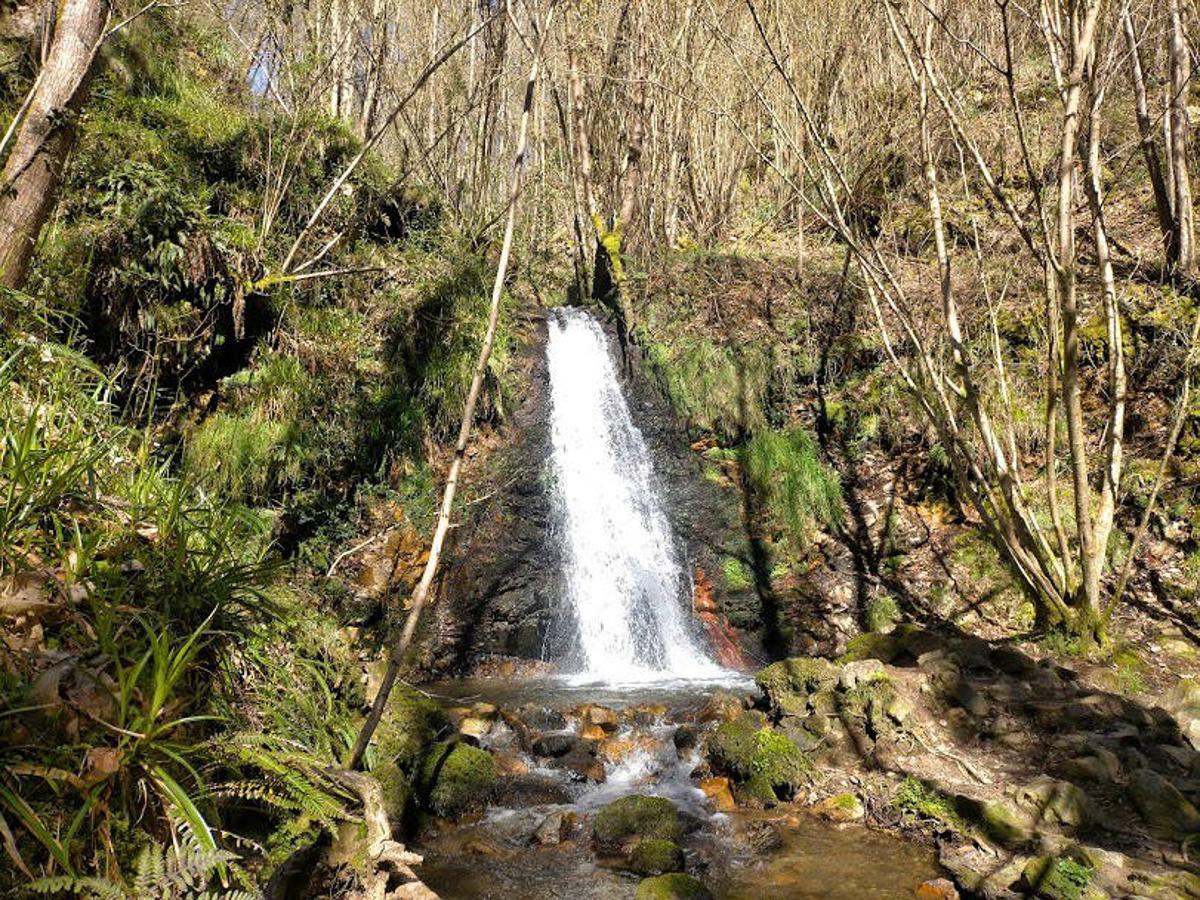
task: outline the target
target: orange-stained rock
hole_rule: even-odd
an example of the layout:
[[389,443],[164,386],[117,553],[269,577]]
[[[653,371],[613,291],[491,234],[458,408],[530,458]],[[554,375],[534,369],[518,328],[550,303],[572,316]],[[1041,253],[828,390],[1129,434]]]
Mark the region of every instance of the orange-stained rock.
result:
[[916,888],[915,894],[918,900],[959,900],[960,896],[954,884],[947,879],[942,878],[924,882]]
[[699,787],[712,802],[717,810],[721,812],[727,812],[737,808],[734,800],[730,785],[730,780],[725,777],[712,777],[703,780],[699,783]]
[[607,737],[607,733],[601,726],[587,722],[580,730],[580,736],[586,740],[599,741],[604,741]]

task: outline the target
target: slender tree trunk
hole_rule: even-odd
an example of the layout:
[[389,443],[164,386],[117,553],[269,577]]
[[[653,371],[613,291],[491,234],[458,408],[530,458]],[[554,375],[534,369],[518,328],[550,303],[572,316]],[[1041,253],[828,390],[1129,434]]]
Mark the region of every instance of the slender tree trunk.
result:
[[461,421],[453,459],[449,471],[426,565],[412,596],[412,604],[401,636],[392,646],[385,675],[368,717],[352,751],[347,767],[353,769],[358,767],[382,716],[406,653],[413,640],[422,611],[428,602],[449,528],[457,486],[474,422],[475,411],[495,339],[504,287],[514,235],[517,204],[522,190],[530,121],[545,39],[550,30],[556,2],[551,1],[527,79],[518,139],[508,197],[506,222],[500,257],[492,289],[488,326],[476,363]]
[[77,119],[108,16],[108,5],[102,0],[65,0],[60,10],[48,54],[33,95],[0,178],[0,285],[19,289],[24,285],[37,239],[57,199],[63,167],[74,143]]
[[1175,239],[1178,250],[1178,266],[1182,271],[1190,272],[1195,265],[1194,226],[1188,160],[1187,155],[1190,126],[1187,108],[1191,71],[1190,58],[1184,35],[1184,28],[1178,0],[1168,0],[1171,23],[1170,40],[1171,97],[1169,113],[1171,140],[1169,151],[1172,163],[1174,204]]
[[1141,149],[1154,195],[1155,207],[1163,240],[1168,266],[1172,268],[1178,264],[1178,247],[1176,239],[1176,228],[1169,191],[1163,171],[1148,104],[1144,75],[1141,63],[1139,43],[1131,14],[1127,8],[1122,15],[1122,24],[1130,57],[1131,79],[1134,90],[1135,112],[1139,133]]

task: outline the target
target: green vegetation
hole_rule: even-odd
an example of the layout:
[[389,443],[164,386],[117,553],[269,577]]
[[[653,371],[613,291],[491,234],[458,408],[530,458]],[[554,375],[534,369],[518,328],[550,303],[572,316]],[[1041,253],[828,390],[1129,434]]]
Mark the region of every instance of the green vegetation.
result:
[[635,900],[710,900],[711,895],[701,882],[691,876],[681,873],[673,873],[644,879],[638,886]]
[[633,872],[645,876],[659,875],[684,870],[684,853],[679,845],[669,840],[652,838],[638,842],[629,855],[629,867]]
[[773,800],[780,794],[786,799],[809,780],[812,770],[812,763],[791,738],[768,727],[758,727],[746,717],[720,725],[709,740],[708,755],[714,769],[757,788],[757,792]]
[[753,574],[749,566],[741,560],[734,557],[725,557],[722,569],[726,587],[732,591],[738,591],[747,590],[753,587]]
[[910,776],[905,778],[897,788],[892,801],[895,807],[908,815],[933,820],[953,829],[963,831],[965,826],[951,799],[915,777]]

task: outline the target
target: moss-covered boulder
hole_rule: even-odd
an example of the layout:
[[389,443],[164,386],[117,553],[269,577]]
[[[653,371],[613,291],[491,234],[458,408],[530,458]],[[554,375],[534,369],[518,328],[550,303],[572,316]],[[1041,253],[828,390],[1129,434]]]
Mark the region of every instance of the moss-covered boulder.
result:
[[597,812],[593,821],[593,843],[598,851],[604,853],[619,853],[630,841],[653,839],[676,842],[683,834],[683,824],[673,803],[665,798],[640,795],[630,795],[609,803]]
[[767,727],[756,727],[752,720],[744,718],[720,726],[709,739],[708,756],[714,771],[730,776],[739,783],[758,782],[759,791],[766,801],[766,792],[761,790],[764,784],[770,788],[773,795],[790,798],[797,788],[806,782],[811,771],[811,762],[794,740],[785,734]]
[[699,880],[682,873],[673,873],[644,879],[639,885],[634,900],[712,900],[712,895]]
[[629,855],[628,867],[631,871],[644,876],[651,876],[683,871],[685,862],[684,854],[681,847],[673,841],[655,838],[641,841],[635,845]]
[[466,813],[484,809],[497,788],[497,775],[494,760],[486,751],[465,744],[444,742],[432,745],[422,757],[414,784],[418,798],[425,809],[445,818],[456,819]]
[[392,761],[406,772],[412,772],[428,747],[450,730],[450,720],[437,702],[426,695],[404,684],[396,684],[391,693],[375,737],[378,759]]
[[756,683],[763,692],[773,714],[777,716],[802,716],[808,712],[809,695],[831,688],[837,681],[837,669],[824,659],[798,657],[784,660],[771,665],[759,672],[755,679]]
[[1091,868],[1086,862],[1065,855],[1058,857],[1035,857],[1029,860],[1023,871],[1024,886],[1034,895],[1045,900],[1100,900],[1108,895],[1091,887],[1093,873]]

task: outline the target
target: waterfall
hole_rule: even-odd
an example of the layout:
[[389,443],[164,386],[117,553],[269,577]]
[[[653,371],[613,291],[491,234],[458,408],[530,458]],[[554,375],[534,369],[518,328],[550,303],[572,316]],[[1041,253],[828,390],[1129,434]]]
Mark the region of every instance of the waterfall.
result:
[[691,578],[685,569],[656,489],[651,458],[622,393],[607,334],[589,313],[567,308],[555,310],[550,319],[547,353],[550,382],[555,509],[564,570],[564,608],[575,630],[573,651],[580,670],[577,681],[615,683],[655,682],[673,678],[705,678],[725,675],[695,638],[690,617]]

